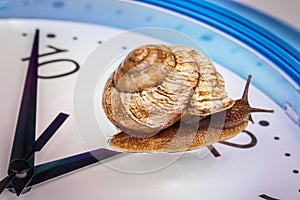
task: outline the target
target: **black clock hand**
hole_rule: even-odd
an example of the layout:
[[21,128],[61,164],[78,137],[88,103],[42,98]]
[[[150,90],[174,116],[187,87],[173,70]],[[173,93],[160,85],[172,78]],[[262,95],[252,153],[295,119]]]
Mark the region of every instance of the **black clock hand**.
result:
[[15,178],[19,176],[19,182],[17,182],[17,186],[15,183],[11,188],[15,188],[14,189],[18,196],[19,195],[20,195],[23,190],[23,186],[27,186],[30,180],[28,182],[27,179],[22,178],[22,176],[26,177],[27,174],[26,174],[30,167],[28,163],[28,161],[34,154],[36,152],[40,151],[50,139],[56,132],[59,128],[62,125],[69,115],[62,113],[60,113],[52,122],[40,136],[31,146],[29,151],[27,153],[22,160],[15,160],[10,164],[9,175],[0,182],[0,195],[4,189],[8,187],[8,186]]
[[[88,152],[72,156],[58,160],[39,165],[35,167],[35,172],[34,176],[28,186],[29,187],[33,186],[66,174],[74,171],[102,161],[118,155],[122,152],[118,152],[109,150],[102,148],[89,152]],[[7,188],[12,188],[12,186],[11,186]],[[5,179],[2,181],[6,181]]]
[[8,187],[12,181],[15,177],[15,175],[13,174],[9,174],[8,176],[3,179],[0,183],[0,195],[7,187],[8,189]]
[[59,113],[59,114],[45,130],[33,144],[31,145],[30,150],[26,155],[24,158],[24,159],[29,160],[33,154],[41,150],[50,139],[56,132],[59,128],[69,116],[68,114],[63,113]]
[[[35,140],[36,116],[36,110],[37,88],[38,66],[38,57],[39,35],[39,30],[36,30],[30,58],[30,61],[25,82],[22,99],[18,117],[13,146],[12,149],[10,161],[12,161],[16,159],[20,159],[24,157],[26,152],[28,152],[29,148]],[[32,160],[32,166],[34,160]]]
[[101,161],[114,157],[123,153],[115,151],[112,151],[104,148],[100,148],[93,151],[80,154],[72,156],[58,160],[39,165],[35,167],[35,172],[34,176],[28,186],[33,186],[49,180],[74,171],[88,166]]
[[[32,48],[30,60],[24,87],[19,113],[16,127],[14,140],[12,149],[8,174],[15,170],[19,170],[20,169],[13,169],[18,167],[14,161],[22,159],[28,151],[30,147],[35,141],[36,115],[36,104],[37,94],[38,58],[39,34],[39,30],[36,31]],[[34,163],[34,156],[27,162],[31,168],[27,173],[27,175],[24,179],[30,180],[34,173],[33,169]],[[18,183],[19,179],[10,178],[9,180],[12,181],[12,184],[21,185]]]

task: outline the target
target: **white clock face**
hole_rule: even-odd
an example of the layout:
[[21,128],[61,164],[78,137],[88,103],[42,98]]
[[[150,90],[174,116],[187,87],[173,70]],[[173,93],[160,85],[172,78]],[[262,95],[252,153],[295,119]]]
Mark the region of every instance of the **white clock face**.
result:
[[[275,114],[253,114],[255,124],[249,124],[245,132],[230,140],[226,144],[216,143],[210,149],[204,148],[199,151],[180,156],[170,162],[162,162],[162,156],[157,160],[150,158],[153,166],[149,168],[148,158],[144,159],[146,155],[135,154],[133,159],[129,156],[125,156],[97,165],[87,168],[71,174],[42,184],[32,188],[30,192],[22,195],[21,199],[126,199],[190,199],[194,198],[215,199],[296,199],[300,198],[300,149],[299,130],[285,114],[282,109],[257,88],[250,86],[250,104],[255,107],[270,108],[275,110]],[[74,119],[73,95],[77,79],[85,69],[85,62],[94,51],[115,35],[120,34],[122,30],[97,25],[45,20],[11,20],[0,20],[0,58],[1,62],[0,71],[1,112],[0,131],[1,135],[0,146],[0,177],[6,176],[10,153],[28,61],[35,29],[40,29],[40,53],[39,64],[37,130],[37,136],[44,130],[59,112],[65,112],[71,116],[63,125],[42,151],[36,154],[36,164],[42,163],[90,150],[86,148],[89,142],[83,136],[83,131],[78,126],[84,127],[80,121]],[[216,63],[217,68],[224,77],[229,96],[236,99],[241,97],[245,81],[238,76]],[[14,195],[6,190],[0,197],[0,199],[15,199]],[[119,51],[125,53],[131,50],[131,45],[120,44]],[[109,121],[96,126],[110,127]],[[98,142],[105,145],[105,141]],[[138,172],[135,166],[139,165]],[[104,66],[102,71],[107,70]],[[95,118],[93,114],[89,117]]]

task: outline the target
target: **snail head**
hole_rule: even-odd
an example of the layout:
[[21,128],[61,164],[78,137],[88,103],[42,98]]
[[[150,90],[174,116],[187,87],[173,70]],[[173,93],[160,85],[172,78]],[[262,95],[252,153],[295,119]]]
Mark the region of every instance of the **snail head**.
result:
[[232,107],[232,111],[235,112],[235,116],[239,117],[239,116],[243,118],[243,117],[247,117],[248,118],[244,120],[250,121],[253,123],[254,123],[251,113],[258,112],[274,113],[274,110],[270,110],[261,108],[255,108],[250,106],[248,98],[248,95],[250,83],[252,76],[250,75],[248,75],[247,83],[246,83],[242,97],[242,98],[236,101],[234,106]]

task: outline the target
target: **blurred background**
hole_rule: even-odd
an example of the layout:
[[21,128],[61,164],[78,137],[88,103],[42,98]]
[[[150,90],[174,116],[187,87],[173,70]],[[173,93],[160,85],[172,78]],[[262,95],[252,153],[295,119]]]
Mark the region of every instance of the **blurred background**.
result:
[[279,19],[295,27],[299,30],[300,30],[300,11],[299,13],[300,7],[300,1],[298,0],[271,0],[273,1],[267,0],[241,0],[238,2],[241,2],[254,8],[258,10],[260,10]]

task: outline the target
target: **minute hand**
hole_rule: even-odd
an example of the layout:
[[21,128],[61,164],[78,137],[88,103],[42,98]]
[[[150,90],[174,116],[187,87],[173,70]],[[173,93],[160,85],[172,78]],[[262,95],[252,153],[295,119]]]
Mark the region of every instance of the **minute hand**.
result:
[[[38,66],[38,58],[39,34],[39,30],[36,30],[30,58],[30,61],[28,69],[21,102],[18,118],[15,134],[13,145],[11,153],[10,164],[12,161],[22,159],[30,149],[31,145],[35,142],[36,126],[36,114],[37,92],[37,88]],[[34,155],[28,162],[31,168],[33,169],[34,163]],[[29,175],[28,178],[30,179],[32,176]],[[13,180],[17,182],[17,179]],[[31,173],[33,174],[33,170]]]

